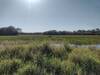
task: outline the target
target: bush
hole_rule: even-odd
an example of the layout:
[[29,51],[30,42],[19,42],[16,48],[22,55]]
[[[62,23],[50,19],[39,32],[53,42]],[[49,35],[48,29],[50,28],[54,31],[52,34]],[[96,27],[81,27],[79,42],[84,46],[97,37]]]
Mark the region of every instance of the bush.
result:
[[15,71],[16,73],[16,70],[20,67],[22,62],[20,61],[22,60],[16,59],[11,59],[13,60],[7,59],[5,60],[1,60],[0,63],[0,75],[12,75]]
[[48,75],[45,69],[41,68],[35,64],[29,63],[28,64],[24,64],[22,68],[18,69],[17,73],[14,75]]
[[77,65],[76,65],[72,62],[68,60],[64,60],[63,62],[62,60],[61,67],[63,74],[61,75],[75,75],[77,72],[77,68],[76,70]]
[[33,54],[32,49],[28,48],[24,47],[26,46],[22,47],[24,46],[18,46],[20,47],[15,47],[11,49],[7,48],[5,50],[1,50],[0,53],[0,58],[2,59],[7,58],[5,59],[10,59],[17,58],[22,60],[25,61],[31,60],[33,58]]
[[54,58],[54,57],[50,59],[44,64],[46,64],[45,67],[46,68],[48,73],[52,73],[54,75],[61,75],[61,60],[57,58]]
[[70,60],[81,67],[83,72],[87,75],[92,75],[90,74],[99,75],[100,73],[100,61],[94,53],[88,49],[84,49],[80,50],[81,49],[76,49],[72,51],[72,52],[69,56],[69,60]]
[[73,50],[68,46],[63,44],[57,43],[47,43],[43,45],[41,49],[42,53],[43,54],[48,56],[50,57],[54,56],[53,57],[61,58],[62,60],[68,57],[68,54]]

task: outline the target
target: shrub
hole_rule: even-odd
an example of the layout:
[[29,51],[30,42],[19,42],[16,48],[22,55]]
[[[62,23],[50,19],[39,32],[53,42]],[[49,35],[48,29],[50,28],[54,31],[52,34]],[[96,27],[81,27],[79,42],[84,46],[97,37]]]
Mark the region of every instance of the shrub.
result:
[[44,54],[48,56],[52,56],[52,50],[48,43],[45,44],[44,43],[41,49],[42,54]]
[[29,63],[28,64],[24,64],[22,68],[18,69],[17,73],[14,75],[47,75],[47,73],[45,69],[41,68],[35,64]]
[[45,68],[47,69],[47,72],[52,73],[54,75],[60,75],[61,73],[61,60],[57,58],[54,58],[54,57],[50,59],[46,62]]
[[11,59],[13,60],[7,59],[3,60],[1,60],[0,63],[0,75],[12,75],[15,71],[16,73],[16,70],[20,67],[22,63],[21,60],[17,59]]
[[33,54],[32,49],[28,48],[24,46],[25,47],[22,46],[18,46],[20,47],[16,47],[11,49],[7,49],[0,51],[0,58],[2,59],[6,58],[4,59],[11,59],[16,58],[24,60],[22,61],[27,61],[32,59],[33,58]]
[[95,75],[99,75],[100,71],[100,61],[94,53],[88,49],[84,49],[80,50],[81,49],[76,49],[72,51],[72,52],[69,56],[69,60],[70,60],[76,64],[77,64],[81,67],[83,72],[85,73],[86,71],[86,75],[92,74],[93,73]]
[[63,74],[61,75],[75,75],[77,71],[76,69],[76,65],[72,62],[68,60],[66,61],[67,60],[62,61],[61,66],[61,67]]

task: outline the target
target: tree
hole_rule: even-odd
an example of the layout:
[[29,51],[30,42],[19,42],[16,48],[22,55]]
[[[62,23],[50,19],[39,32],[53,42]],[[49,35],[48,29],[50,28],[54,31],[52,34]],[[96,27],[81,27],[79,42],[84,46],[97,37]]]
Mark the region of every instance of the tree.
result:
[[0,28],[0,35],[15,35],[19,34],[20,33],[18,32],[22,30],[20,28],[16,28],[12,26],[10,26],[6,27]]
[[18,33],[22,33],[22,32],[21,28],[16,28],[16,29]]
[[90,30],[79,30],[71,32],[72,31],[59,31],[53,30],[47,31],[42,34],[47,35],[100,35],[100,29],[98,28]]

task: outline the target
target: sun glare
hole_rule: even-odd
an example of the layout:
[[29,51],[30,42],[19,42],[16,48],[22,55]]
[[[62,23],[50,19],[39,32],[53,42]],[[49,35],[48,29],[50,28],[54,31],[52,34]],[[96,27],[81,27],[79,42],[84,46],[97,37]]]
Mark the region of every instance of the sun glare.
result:
[[38,3],[42,0],[26,0],[30,3]]
[[24,7],[27,7],[29,9],[33,8],[34,6],[34,8],[41,5],[42,4],[44,0],[18,0],[26,6]]

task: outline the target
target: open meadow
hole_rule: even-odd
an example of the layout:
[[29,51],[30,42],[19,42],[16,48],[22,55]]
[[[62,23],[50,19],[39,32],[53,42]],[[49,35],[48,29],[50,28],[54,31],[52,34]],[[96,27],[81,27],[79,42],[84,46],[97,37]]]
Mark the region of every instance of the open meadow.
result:
[[[0,75],[100,75],[100,48],[92,47],[85,48],[81,47],[77,47],[77,45],[100,45],[100,36],[98,35],[60,35],[59,36],[55,35],[33,35],[35,36],[29,35],[20,35],[18,36],[0,36]],[[76,45],[75,47],[71,46],[72,44]]]

